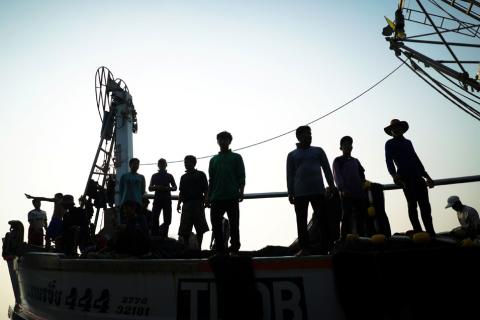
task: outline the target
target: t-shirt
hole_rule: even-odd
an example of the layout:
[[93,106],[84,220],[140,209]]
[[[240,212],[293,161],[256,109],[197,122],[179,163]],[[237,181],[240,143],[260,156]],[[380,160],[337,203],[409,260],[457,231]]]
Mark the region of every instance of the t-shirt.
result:
[[28,214],[28,220],[30,224],[30,227],[36,230],[40,230],[46,226],[46,222],[47,218],[45,211],[41,210],[33,209],[35,210],[31,210]]
[[196,170],[188,171],[181,177],[179,190],[183,201],[185,202],[193,200],[204,200],[204,196],[208,189],[208,182],[205,173],[201,171]]
[[[173,176],[165,170],[160,170],[160,171],[152,175],[150,183],[150,188],[151,186],[155,186],[174,187],[176,190],[176,184]],[[171,198],[171,194],[170,190],[166,190],[168,191],[155,191],[154,201],[165,200],[170,200]]]
[[363,197],[365,193],[363,189],[363,183],[365,179],[364,169],[360,163],[358,159],[350,156],[343,156],[343,155],[336,158],[333,163],[333,173],[334,179],[339,190],[341,191],[350,193],[354,197]]
[[141,205],[142,205],[143,201],[143,196],[145,193],[145,179],[143,175],[136,173],[129,172],[121,176],[119,189],[120,193],[120,203],[122,204],[128,201],[133,201]]

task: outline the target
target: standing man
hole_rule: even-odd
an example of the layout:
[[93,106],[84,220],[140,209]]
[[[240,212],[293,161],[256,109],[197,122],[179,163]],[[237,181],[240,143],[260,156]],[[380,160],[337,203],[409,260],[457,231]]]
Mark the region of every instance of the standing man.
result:
[[[167,167],[167,161],[162,158],[158,160],[158,165],[159,171],[152,175],[149,188],[149,191],[155,191],[152,212],[153,216],[152,227],[152,235],[159,235],[163,238],[167,238],[170,224],[171,224],[172,210],[171,191],[177,191],[177,186],[173,177],[166,169]],[[162,225],[159,225],[160,214],[163,209],[163,221]]]
[[385,157],[388,170],[392,177],[395,184],[402,188],[408,204],[408,213],[414,232],[421,232],[422,228],[418,219],[417,202],[420,209],[421,215],[424,227],[431,236],[435,235],[432,219],[427,187],[434,188],[434,183],[426,171],[422,163],[416,153],[410,140],[406,139],[403,135],[409,128],[408,122],[396,119],[392,119],[389,126],[384,128],[385,133],[393,137],[385,143]]
[[123,174],[120,179],[119,191],[120,193],[120,204],[123,205],[127,201],[132,201],[138,205],[138,208],[141,208],[143,204],[143,197],[145,193],[146,184],[145,179],[143,175],[137,173],[139,167],[140,161],[136,158],[132,158],[129,162],[130,172]]
[[44,233],[43,229],[47,229],[47,217],[45,211],[40,209],[41,205],[41,200],[34,198],[32,202],[34,209],[29,212],[28,215],[29,226],[28,233],[28,244],[39,246],[43,246],[43,241]]
[[480,234],[480,218],[478,212],[473,208],[469,206],[465,205],[461,202],[459,197],[454,195],[455,196],[450,196],[447,200],[447,204],[445,208],[451,208],[456,211],[458,220],[460,224],[460,226],[452,230],[451,233],[454,237],[459,239],[470,238],[474,238]]
[[184,164],[187,172],[181,177],[179,189],[179,198],[177,206],[177,210],[181,215],[181,220],[178,235],[182,237],[185,244],[188,245],[191,231],[193,226],[195,226],[198,246],[201,251],[201,249],[203,234],[209,230],[205,215],[205,197],[208,191],[208,182],[205,173],[194,168],[198,160],[192,155],[187,155],[184,159]]
[[349,233],[365,236],[366,231],[366,225],[367,203],[366,193],[363,187],[365,182],[365,171],[359,160],[351,156],[353,140],[351,136],[343,136],[340,141],[340,149],[344,155],[335,158],[333,165],[333,174],[336,185],[340,192],[342,207],[342,220],[341,233],[343,239]]
[[330,229],[331,219],[326,211],[325,207],[326,201],[322,170],[329,186],[328,191],[335,191],[333,175],[326,154],[322,148],[311,146],[312,138],[310,126],[299,126],[296,131],[296,136],[298,141],[297,148],[289,153],[287,159],[287,186],[289,199],[290,203],[294,205],[296,215],[298,236],[299,242],[301,249],[297,255],[308,255],[310,252],[310,241],[307,226],[308,208],[309,202],[320,221],[322,251],[326,253],[331,249],[333,244],[332,233]]
[[211,159],[209,163],[209,189],[207,197],[207,206],[211,204],[211,221],[213,233],[215,240],[217,253],[221,255],[225,254],[226,250],[223,237],[222,224],[223,217],[226,211],[230,223],[231,239],[230,253],[236,255],[240,248],[239,221],[239,202],[243,201],[245,181],[245,170],[243,160],[239,154],[232,152],[229,148],[232,141],[232,135],[228,132],[224,131],[217,134],[217,142],[220,148],[220,152]]

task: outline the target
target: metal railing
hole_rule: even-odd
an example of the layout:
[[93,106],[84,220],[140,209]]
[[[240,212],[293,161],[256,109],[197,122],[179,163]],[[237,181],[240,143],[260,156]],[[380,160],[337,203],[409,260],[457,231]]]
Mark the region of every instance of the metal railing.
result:
[[[450,178],[438,179],[434,180],[435,186],[449,185],[456,184],[476,182],[480,182],[480,175],[473,175],[471,176],[458,177]],[[275,198],[279,198],[288,197],[288,192],[265,192],[263,193],[249,193],[244,195],[244,199],[254,199]],[[383,190],[387,191],[392,190],[400,189],[402,188],[394,184],[383,184]],[[147,194],[146,198],[150,199],[154,199],[154,194]],[[172,195],[172,200],[178,200],[178,195]]]

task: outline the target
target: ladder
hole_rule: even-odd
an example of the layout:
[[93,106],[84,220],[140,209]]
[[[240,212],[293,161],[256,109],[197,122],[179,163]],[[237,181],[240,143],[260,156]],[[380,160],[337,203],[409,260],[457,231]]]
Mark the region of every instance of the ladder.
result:
[[[83,195],[84,201],[81,208],[84,208],[87,200],[91,201],[91,195],[92,189],[100,192],[104,192],[107,181],[113,172],[109,172],[112,159],[115,142],[115,117],[111,112],[105,111],[102,123],[102,129],[99,143],[91,168]],[[96,208],[94,224],[96,229],[100,208]]]

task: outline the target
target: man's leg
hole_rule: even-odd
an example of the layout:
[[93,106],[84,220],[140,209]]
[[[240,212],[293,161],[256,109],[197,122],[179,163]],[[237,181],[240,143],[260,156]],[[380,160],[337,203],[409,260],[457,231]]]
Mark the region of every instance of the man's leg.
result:
[[161,208],[159,203],[157,202],[159,201],[154,201],[152,209],[152,215],[151,228],[152,228],[151,232],[153,236],[158,236],[159,234],[159,220]]
[[341,202],[342,209],[341,230],[341,235],[342,239],[345,239],[347,234],[352,233],[354,233],[354,227],[353,223],[354,223],[352,215],[352,203],[350,198],[342,197]]
[[215,240],[215,248],[217,253],[224,254],[226,250],[223,237],[222,223],[222,219],[225,212],[223,203],[220,201],[213,201],[211,204],[210,216],[211,220],[213,236]]
[[298,238],[301,249],[309,249],[310,247],[308,231],[307,227],[308,207],[309,202],[307,197],[295,197],[294,202],[294,206],[296,215],[297,227]]
[[230,231],[231,237],[230,241],[231,245],[231,252],[238,252],[241,246],[240,242],[239,223],[239,205],[238,200],[229,200],[227,204],[227,215],[229,220],[230,226]]
[[[334,219],[329,215],[331,214],[327,209],[326,199],[324,195],[321,194],[312,196],[310,200],[314,211],[318,218],[320,230],[320,240],[321,248],[324,254],[326,254],[333,250],[333,242],[338,239],[334,239],[335,233],[338,236],[338,226],[334,224]],[[335,227],[337,230],[334,230]]]
[[417,205],[417,198],[415,184],[411,181],[405,181],[405,186],[403,189],[404,194],[406,198],[408,207],[408,213],[410,221],[415,232],[421,232],[422,230],[419,220],[418,216]]
[[423,224],[425,228],[426,232],[433,236],[435,235],[431,213],[431,206],[429,202],[429,198],[427,186],[423,178],[418,181],[417,190],[417,197]]
[[164,201],[162,206],[163,212],[163,223],[160,228],[161,232],[161,235],[166,238],[168,237],[169,225],[170,227],[172,216],[172,209],[171,200],[167,200],[165,201]]

